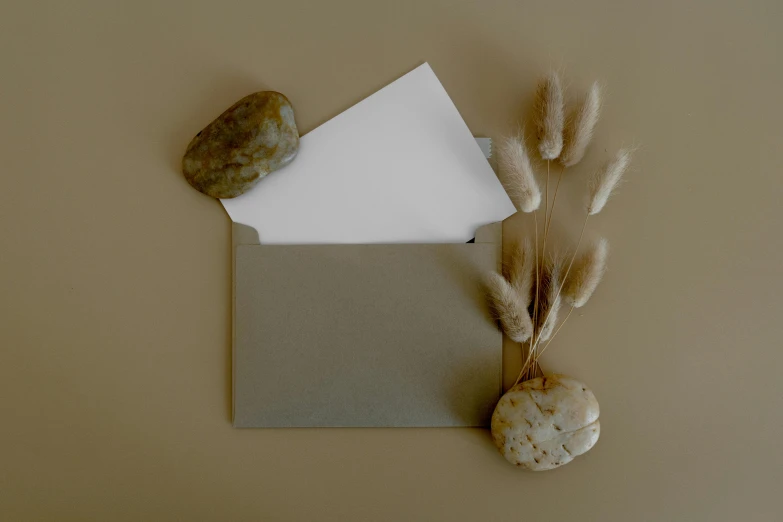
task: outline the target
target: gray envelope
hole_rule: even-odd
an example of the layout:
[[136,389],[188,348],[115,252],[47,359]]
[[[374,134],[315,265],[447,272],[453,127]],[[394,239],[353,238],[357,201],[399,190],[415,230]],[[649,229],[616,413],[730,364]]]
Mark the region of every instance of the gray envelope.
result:
[[487,308],[483,285],[486,275],[501,268],[501,222],[480,227],[472,244],[319,245],[260,245],[255,229],[234,222],[233,422],[235,427],[392,427],[487,426],[501,391],[502,337]]

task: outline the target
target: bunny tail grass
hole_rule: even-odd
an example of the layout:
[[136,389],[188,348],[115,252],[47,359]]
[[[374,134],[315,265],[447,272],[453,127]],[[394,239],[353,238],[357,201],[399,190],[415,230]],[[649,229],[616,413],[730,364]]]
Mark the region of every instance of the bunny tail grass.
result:
[[504,187],[515,206],[523,212],[529,213],[539,208],[541,201],[541,195],[540,190],[536,182],[535,177],[525,145],[522,132],[518,136],[507,138],[501,142],[498,153],[498,161]]
[[531,243],[527,238],[512,247],[511,254],[504,264],[503,271],[505,277],[519,296],[522,303],[526,309],[530,304],[532,300],[532,293],[534,282],[535,253]]
[[538,325],[538,334],[536,338],[536,344],[547,340],[551,337],[557,323],[557,316],[562,303],[561,291],[563,273],[564,259],[560,255],[555,255],[547,260],[542,280],[541,313],[539,317],[541,324]]
[[621,180],[629,165],[631,160],[631,150],[627,149],[622,149],[618,151],[615,159],[608,164],[605,169],[597,174],[590,182],[590,192],[589,201],[587,209],[588,215],[594,215],[600,212],[604,207],[612,194]]
[[511,285],[500,274],[492,273],[487,283],[491,308],[494,315],[499,322],[503,330],[509,338],[518,343],[522,343],[528,340],[532,334],[533,326],[526,307],[518,294]]
[[569,118],[564,131],[564,141],[563,150],[559,159],[563,166],[568,167],[575,165],[581,161],[592,138],[594,130],[599,118],[601,107],[601,88],[599,83],[595,81],[580,105]]
[[592,295],[600,282],[606,270],[606,265],[609,249],[609,242],[604,238],[600,238],[591,245],[577,260],[573,271],[569,274],[563,292],[563,296],[568,305],[578,308],[584,306]]
[[540,81],[537,94],[534,114],[539,142],[539,151],[543,159],[548,160],[556,159],[561,153],[563,146],[564,108],[564,96],[561,82],[557,72],[552,71]]

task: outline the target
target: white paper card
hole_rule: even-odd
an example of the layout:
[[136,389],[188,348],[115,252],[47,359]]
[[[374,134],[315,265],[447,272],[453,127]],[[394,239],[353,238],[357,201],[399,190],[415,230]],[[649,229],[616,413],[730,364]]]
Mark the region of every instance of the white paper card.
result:
[[237,198],[221,200],[232,220],[255,228],[263,244],[301,244],[463,242],[470,240],[479,226],[508,218],[515,209],[465,123],[428,64],[424,64],[301,138],[299,154],[290,165],[265,177],[251,191]]

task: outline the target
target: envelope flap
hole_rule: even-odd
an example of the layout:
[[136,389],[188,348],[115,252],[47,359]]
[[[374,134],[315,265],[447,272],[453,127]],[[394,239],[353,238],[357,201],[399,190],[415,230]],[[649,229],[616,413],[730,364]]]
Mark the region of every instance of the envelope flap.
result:
[[495,243],[500,244],[502,241],[502,222],[495,222],[479,227],[477,230],[475,236],[475,243]]
[[[232,241],[234,250],[241,245],[259,245],[260,241],[258,232],[254,227],[236,222],[232,222]],[[500,244],[502,241],[502,222],[494,222],[482,226],[477,229],[475,236],[475,243],[493,243]]]
[[259,235],[256,229],[248,225],[236,222],[232,222],[232,239],[234,250],[236,250],[236,247],[242,245],[256,245],[260,244]]

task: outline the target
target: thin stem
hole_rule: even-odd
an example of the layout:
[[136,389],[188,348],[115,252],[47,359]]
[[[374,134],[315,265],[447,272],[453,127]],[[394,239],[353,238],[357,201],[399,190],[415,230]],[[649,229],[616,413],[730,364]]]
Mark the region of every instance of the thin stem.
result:
[[553,334],[535,358],[535,362],[538,363],[539,358],[541,357],[557,334],[571,315],[574,310],[574,306],[571,306],[570,310],[558,327],[553,333]]
[[[548,237],[560,184],[565,166],[561,167],[559,171],[551,206],[548,211],[548,215],[545,216],[544,234],[542,252],[542,265],[541,272],[543,272],[543,260],[546,255],[546,248]],[[539,357],[537,350],[537,343],[534,343],[533,348],[533,355],[535,363],[531,367],[531,378],[535,377],[538,371],[539,367],[537,362]],[[547,164],[547,183],[546,188],[547,200],[548,202],[548,190],[550,171],[550,162],[548,159]],[[543,369],[540,370],[543,376]]]
[[[561,293],[576,257],[583,238],[586,227],[590,214],[588,213],[585,218],[576,247],[572,256],[569,264],[555,298],[555,300],[560,297]],[[530,355],[534,354],[538,344],[540,341],[540,336],[535,339],[531,337],[531,344]],[[541,327],[543,329],[549,319],[552,309],[550,309],[545,317]],[[524,373],[531,361],[531,357],[529,356],[524,365],[521,373]]]
[[[520,382],[522,378],[528,376],[531,366],[531,362],[533,358],[534,353],[531,348],[528,352],[528,355],[516,380],[514,386]],[[531,346],[533,343],[532,338],[531,340]]]
[[555,205],[556,200],[559,189],[560,184],[565,167],[561,167],[558,177],[558,179],[554,193],[551,208],[549,212],[549,217],[545,226],[544,241],[546,244],[546,239],[548,236],[549,230],[551,223]]
[[547,173],[545,189],[545,210],[544,231],[544,235],[542,253],[542,258],[545,256],[546,246],[547,233],[549,225],[549,218],[550,212],[548,208],[548,191],[550,176],[550,160],[547,160]]
[[529,350],[527,359],[526,359],[518,376],[514,384],[515,387],[520,381],[526,373],[526,372],[529,368],[529,365],[532,358],[533,352]]
[[518,384],[522,379],[525,374],[525,370],[527,369],[528,362],[529,362],[531,358],[532,352],[528,351],[528,356],[525,362],[522,367],[522,369],[519,374],[517,378],[512,386],[512,388]]
[[536,289],[534,301],[533,326],[533,331],[531,335],[530,346],[531,350],[534,345],[533,341],[536,339],[536,327],[538,314],[539,296],[539,272],[538,268],[539,264],[538,253],[538,233],[537,210],[533,211],[535,227],[535,257],[536,279]]
[[[554,299],[555,301],[561,296],[562,290],[564,286],[571,269],[574,262],[583,238],[585,230],[590,214],[587,214],[585,219],[578,239],[577,244],[561,283],[558,289],[558,291]],[[542,328],[545,326],[551,314],[552,309],[550,308],[542,324]]]
[[[543,267],[545,263],[546,255],[547,234],[549,219],[549,205],[548,190],[550,178],[550,169],[551,161],[547,159],[547,172],[545,188],[545,203],[544,230],[543,245],[541,251],[541,264],[536,266],[538,280],[543,280]],[[540,300],[540,285],[537,284],[536,295],[537,301]],[[536,343],[531,343],[531,349],[534,353],[537,346]],[[534,332],[537,322],[538,321],[534,320]],[[535,373],[535,370],[533,370],[533,377]]]

